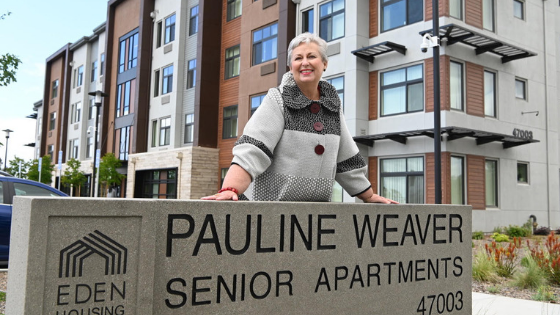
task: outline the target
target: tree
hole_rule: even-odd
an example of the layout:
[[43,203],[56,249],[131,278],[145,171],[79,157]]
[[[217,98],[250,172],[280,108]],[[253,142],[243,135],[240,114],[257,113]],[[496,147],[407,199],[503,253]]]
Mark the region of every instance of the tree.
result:
[[[25,161],[21,158],[15,156],[14,159],[10,160],[9,163],[9,167],[7,167],[6,171],[11,174],[20,178],[27,178],[27,174],[29,170],[32,165],[32,160]],[[20,162],[21,164],[21,174],[20,171]]]
[[[51,159],[50,155],[46,155],[41,158],[42,161],[40,182],[47,184],[47,185],[52,183],[52,173],[55,165],[51,164]],[[39,181],[38,160],[36,159],[30,167],[27,174],[28,179],[32,180]]]
[[76,187],[78,188],[78,197],[80,194],[80,188],[87,180],[87,179],[83,172],[79,170],[81,162],[73,158],[67,161],[67,166],[62,176],[61,183],[64,184],[70,185],[71,190],[69,195],[73,195],[73,188]]
[[105,184],[109,188],[116,185],[120,185],[122,181],[126,176],[117,172],[117,168],[121,167],[121,161],[117,159],[113,153],[108,153],[102,157],[99,167],[99,182]]
[[[17,82],[15,75],[19,65],[22,61],[16,56],[7,52],[6,54],[0,56],[0,86],[6,86],[13,82]],[[11,15],[11,12],[6,12],[8,13],[0,15],[0,20],[4,20],[7,16]]]

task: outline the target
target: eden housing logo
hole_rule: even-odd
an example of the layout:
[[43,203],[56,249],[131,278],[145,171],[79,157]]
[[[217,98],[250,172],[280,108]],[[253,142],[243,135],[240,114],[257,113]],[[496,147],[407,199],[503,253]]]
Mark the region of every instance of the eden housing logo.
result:
[[67,277],[82,277],[84,264],[85,260],[96,255],[102,258],[104,262],[105,275],[126,274],[127,260],[127,248],[96,229],[93,233],[89,233],[88,235],[66,247],[60,251],[59,274],[59,278]]

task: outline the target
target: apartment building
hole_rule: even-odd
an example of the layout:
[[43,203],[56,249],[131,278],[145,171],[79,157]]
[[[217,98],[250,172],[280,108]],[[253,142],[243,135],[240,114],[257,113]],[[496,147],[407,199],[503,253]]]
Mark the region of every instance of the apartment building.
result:
[[[231,149],[269,88],[277,86],[287,69],[286,48],[292,37],[305,31],[317,33],[328,42],[329,66],[323,77],[338,89],[347,125],[368,163],[370,180],[375,192],[404,203],[435,203],[434,110],[434,80],[432,48],[425,53],[420,50],[423,34],[432,34],[432,2],[420,0],[362,1],[338,0],[258,1],[224,0],[199,1],[115,0],[108,2],[107,21],[99,35],[66,46],[47,59],[41,138],[41,155],[65,152],[63,159],[79,156],[90,175],[92,165],[89,136],[91,99],[86,93],[100,89],[109,95],[104,99],[101,114],[99,145],[103,154],[112,152],[123,162],[122,173],[128,175],[115,195],[128,198],[195,199],[216,192],[232,160]],[[491,231],[495,226],[521,225],[534,215],[540,225],[559,226],[560,222],[557,89],[558,57],[556,53],[559,9],[557,3],[537,0],[439,0],[440,73],[441,162],[442,202],[448,204],[468,204],[473,206],[473,230]],[[80,65],[84,65],[84,77],[97,66],[101,74],[94,80],[85,80],[79,92],[75,82],[80,76]],[[332,201],[353,202],[357,201],[336,185]],[[80,102],[82,107],[79,122],[75,121]]]

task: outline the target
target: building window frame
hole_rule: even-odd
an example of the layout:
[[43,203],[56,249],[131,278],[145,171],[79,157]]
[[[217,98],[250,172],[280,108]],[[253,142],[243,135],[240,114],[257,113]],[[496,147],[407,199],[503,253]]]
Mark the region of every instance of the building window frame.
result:
[[77,72],[76,83],[76,87],[79,87],[83,85],[83,84],[84,66],[82,65],[78,67]]
[[529,163],[527,162],[519,162],[518,160],[517,165],[517,183],[520,184],[527,184],[527,186],[530,182],[530,170]]
[[82,104],[81,102],[77,102],[77,103],[71,105],[71,112],[70,123],[72,124],[79,123],[81,120]]
[[159,146],[166,146],[170,144],[171,123],[171,117],[164,117],[166,118],[161,118],[159,122]]
[[157,22],[156,31],[156,48],[157,48],[161,47],[162,43],[163,22],[164,21],[159,21]]
[[463,156],[452,155],[450,158],[450,176],[451,194],[451,198],[450,203],[462,205],[466,204],[465,188],[466,186],[465,157]]
[[95,99],[93,98],[91,98],[89,103],[88,110],[88,120],[92,120],[94,118],[94,114],[95,110],[94,111],[95,103]]
[[227,22],[228,22],[242,15],[242,0],[227,0]]
[[158,127],[157,129],[158,124],[158,120],[153,120],[152,123],[152,131],[151,135],[152,135],[151,147],[155,147],[157,146],[158,134]]
[[58,96],[59,80],[57,79],[53,81],[52,82],[51,95],[51,99],[53,99],[57,97]]
[[56,127],[56,112],[51,112],[49,118],[49,131],[51,131],[55,129]]
[[497,118],[497,105],[496,107],[497,101],[497,73],[489,70],[484,70],[484,89],[483,93],[484,97],[484,113],[486,117],[490,117]]
[[262,103],[262,102],[264,98],[267,94],[265,92],[264,94],[260,94],[256,95],[250,97],[250,104],[251,108],[250,112],[250,116],[252,116],[254,113]]
[[231,105],[233,106],[223,107],[223,122],[222,127],[223,125],[222,139],[226,139],[237,138],[237,133],[238,111],[238,105]]
[[160,75],[161,71],[162,70],[158,69],[154,71],[154,88],[153,93],[154,91],[154,97],[158,97],[159,96],[160,88]]
[[464,11],[463,4],[463,0],[449,0],[449,13],[451,17],[461,20],[463,20],[463,9]]
[[[463,63],[451,60],[450,63],[450,108],[456,110],[460,111],[464,111],[464,84],[465,80],[464,75],[465,72]],[[456,70],[457,72],[454,76]]]
[[176,14],[173,14],[165,18],[165,29],[164,40],[164,44],[167,44],[173,42],[175,38]]
[[335,87],[336,90],[338,95],[341,102],[341,106],[343,113],[344,111],[344,93],[345,79],[344,75],[339,75],[341,76],[337,76],[331,77],[326,79],[327,82]]
[[495,32],[495,23],[496,25],[495,18],[495,1],[493,0],[482,0],[483,21],[483,29],[487,30],[491,32]]
[[521,0],[513,0],[513,13],[514,17],[519,18],[517,19],[525,20],[525,1]]
[[498,199],[499,197],[499,167],[498,160],[492,159],[485,159],[485,193],[486,207],[497,208],[499,205]]
[[264,63],[268,61],[273,60],[277,58],[278,49],[277,45],[278,27],[278,22],[274,23],[253,31],[252,38],[252,64],[253,66]]
[[177,168],[173,168],[171,169],[161,169],[143,172],[142,177],[142,194],[141,198],[160,199],[177,199]]
[[53,157],[54,151],[54,145],[48,145],[47,148],[47,156],[48,154],[51,158],[51,161],[55,162],[54,161]]
[[87,137],[86,154],[86,158],[92,158],[93,154],[93,144],[94,146],[93,140],[93,136],[89,136],[91,137]]
[[116,117],[119,117],[127,115],[130,113],[130,108],[132,93],[131,94],[132,86],[134,80],[127,81],[122,83],[117,86],[116,110]]
[[[381,83],[380,86],[381,103],[380,116],[382,117],[405,114],[423,111],[425,106],[424,101],[424,64],[416,64],[387,71],[380,74]],[[404,88],[404,110],[398,111],[385,111],[390,107],[386,106],[385,107],[386,99],[385,93],[392,90],[397,91],[402,88]],[[404,71],[404,80],[397,81],[399,78],[393,78],[393,73],[397,76],[399,71]],[[409,104],[415,100],[419,100],[422,104],[418,109],[416,104]],[[417,93],[421,92],[423,94],[414,98],[408,95],[415,92]],[[415,86],[421,85],[420,90]],[[421,70],[417,70],[419,66]],[[418,78],[418,73],[421,76]]]
[[186,88],[189,89],[190,89],[196,86],[196,67],[197,59],[193,59],[188,61],[187,81],[187,85]]
[[312,8],[302,11],[302,33],[308,32],[310,33],[314,33],[314,22],[315,18],[314,13],[314,9],[312,6]]
[[240,72],[240,45],[237,45],[226,49],[225,54],[225,80],[235,77],[239,76]]
[[186,114],[185,117],[185,126],[184,143],[193,143],[194,137],[194,114],[190,113],[192,114]]
[[[390,1],[381,2],[380,12],[381,18],[381,32],[385,32],[413,24],[419,22],[423,21],[423,15],[424,9],[423,4],[424,0],[388,0]],[[389,25],[386,25],[387,20],[386,15],[391,15],[391,12],[397,12],[396,10],[392,11],[393,8],[404,10],[404,16],[398,21]],[[402,7],[396,7],[400,5]],[[403,23],[399,23],[400,20]],[[404,2],[404,6],[402,5]]]
[[[414,203],[421,204],[425,203],[425,195],[426,191],[425,182],[425,160],[424,156],[403,156],[405,157],[387,158],[380,159],[379,167],[381,195],[401,203]],[[385,181],[393,178],[400,179],[400,182],[394,182],[390,189],[386,188]],[[418,184],[421,185],[421,193],[418,193],[414,196],[412,196],[413,192],[412,187]],[[403,197],[403,193],[396,190],[403,187],[405,191]],[[393,165],[386,165],[384,163],[394,161]],[[412,200],[411,196],[416,198],[416,200]],[[402,182],[404,178],[404,187]],[[396,168],[398,170],[391,170]]]
[[191,36],[197,33],[198,33],[198,28],[199,8],[198,4],[190,9],[189,29],[189,36]]
[[[324,3],[319,6],[319,36],[328,42],[345,37],[345,0],[334,0]],[[336,35],[334,32],[339,30],[340,24],[340,21],[342,25],[342,29],[340,33],[337,32]],[[338,20],[342,18],[342,21]],[[339,5],[342,4],[342,7]]]
[[99,70],[100,76],[103,76],[104,74],[105,58],[105,53],[102,53],[100,56],[100,66]]
[[93,82],[97,80],[97,75],[98,61],[96,60],[92,62],[91,77],[91,82]]
[[527,87],[527,80],[526,80],[519,78],[515,78],[515,97],[518,99],[527,101],[528,100]]
[[161,95],[167,94],[172,92],[173,90],[173,65],[169,65],[169,66],[163,68],[162,85],[162,90]]
[[71,139],[73,140],[69,140],[69,146],[68,155],[68,159],[73,159],[71,158],[78,159],[79,157],[79,139]]
[[138,56],[139,38],[139,34],[138,30],[134,30],[129,33],[123,36],[119,39],[118,70],[119,74],[127,71],[134,68],[138,66]]

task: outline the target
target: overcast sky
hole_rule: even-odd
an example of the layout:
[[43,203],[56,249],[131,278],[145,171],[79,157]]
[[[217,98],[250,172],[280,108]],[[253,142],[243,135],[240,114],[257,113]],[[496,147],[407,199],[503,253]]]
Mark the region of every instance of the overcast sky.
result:
[[[10,129],[14,131],[10,136],[8,143],[8,162],[15,156],[28,160],[33,158],[34,149],[23,145],[34,142],[36,120],[25,117],[33,113],[33,104],[42,99],[43,94],[46,59],[67,44],[75,42],[84,36],[89,36],[93,34],[93,29],[105,22],[107,10],[107,0],[29,0],[7,1],[0,1],[0,15],[11,11],[11,15],[0,21],[0,56],[9,53],[14,54],[23,61],[16,74],[17,82],[5,87],[0,87],[0,130]],[[0,132],[0,142],[5,145],[0,147],[0,157],[3,162],[6,151],[6,143],[5,132]]]

